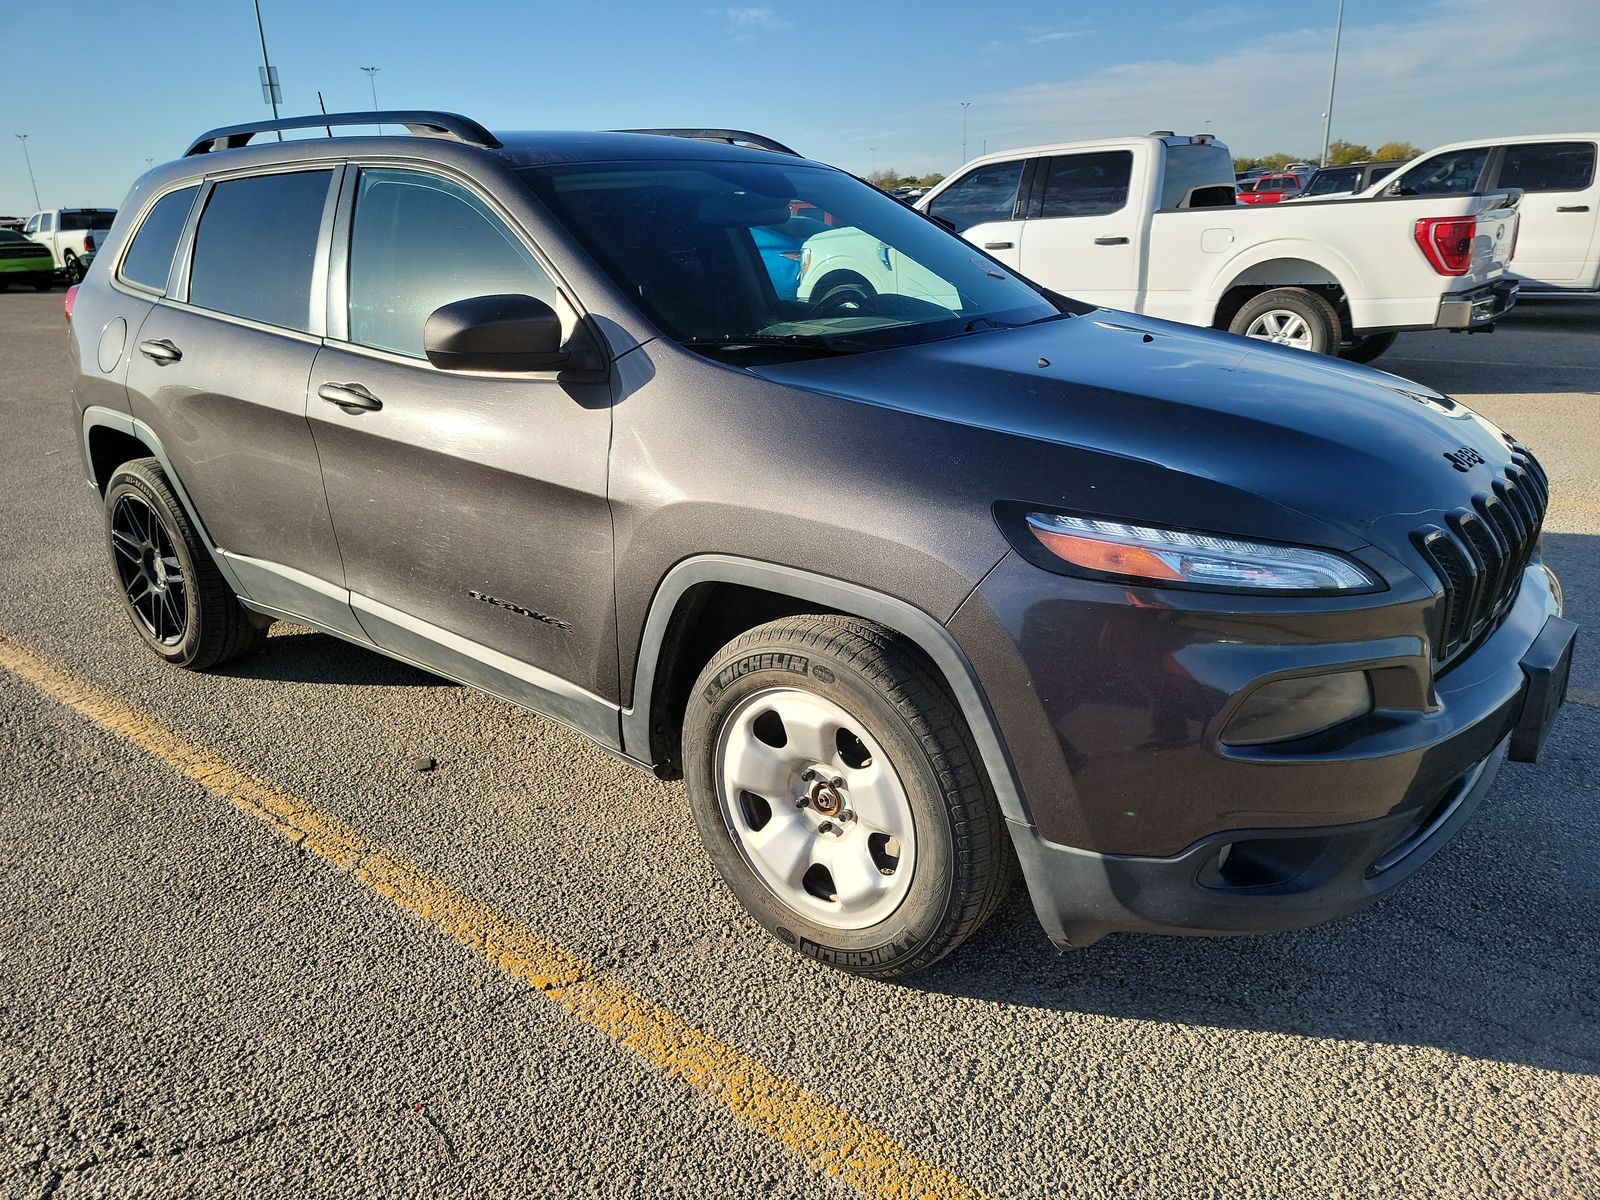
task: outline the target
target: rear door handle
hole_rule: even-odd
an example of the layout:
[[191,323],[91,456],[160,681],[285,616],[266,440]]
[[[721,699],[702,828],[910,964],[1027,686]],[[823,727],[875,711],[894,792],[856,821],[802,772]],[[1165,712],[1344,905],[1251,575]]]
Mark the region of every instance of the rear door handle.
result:
[[1577,205],[1573,206],[1558,206],[1557,212],[1572,212],[1581,213],[1590,211],[1590,206],[1586,205]]
[[337,384],[339,383],[323,383],[318,389],[317,394],[321,399],[337,405],[349,412],[379,410],[382,406],[382,402],[362,385],[358,383]]
[[182,353],[172,341],[165,339],[144,340],[139,344],[138,349],[144,356],[160,365],[165,365],[179,361],[182,357]]
[[1124,245],[1129,244],[1129,238],[1125,236],[1116,237],[1110,236],[1101,236],[1094,239],[1094,244],[1103,246],[1116,245]]
[[992,250],[1009,249],[1014,248],[1014,242],[1010,241],[993,241],[983,243],[983,248],[987,250]]

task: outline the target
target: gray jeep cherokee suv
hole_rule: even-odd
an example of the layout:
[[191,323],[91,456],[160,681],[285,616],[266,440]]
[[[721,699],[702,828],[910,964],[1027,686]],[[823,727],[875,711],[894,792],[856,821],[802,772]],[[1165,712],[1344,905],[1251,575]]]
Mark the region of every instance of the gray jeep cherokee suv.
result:
[[[275,618],[312,626],[542,712],[661,777],[681,775],[709,856],[748,911],[791,948],[867,975],[900,976],[947,954],[993,913],[1019,862],[1040,920],[1057,946],[1084,945],[1112,930],[1240,934],[1336,918],[1391,890],[1437,851],[1474,811],[1504,758],[1533,759],[1562,699],[1574,632],[1538,551],[1548,480],[1528,450],[1447,397],[1387,375],[1232,336],[1088,307],[1041,290],[926,218],[852,177],[736,131],[502,134],[451,114],[390,111],[217,129],[136,182],[104,250],[69,303],[81,452],[105,517],[109,563],[137,634],[166,662],[203,670],[260,649]],[[812,234],[854,227],[905,286],[890,296],[856,275],[813,278]],[[248,143],[263,130],[381,122],[412,135]]]

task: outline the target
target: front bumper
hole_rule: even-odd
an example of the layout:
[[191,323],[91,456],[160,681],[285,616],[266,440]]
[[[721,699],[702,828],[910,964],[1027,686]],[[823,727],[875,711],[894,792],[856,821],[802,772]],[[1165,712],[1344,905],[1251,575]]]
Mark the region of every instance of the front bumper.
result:
[[[1264,932],[1321,923],[1363,907],[1408,879],[1470,818],[1506,757],[1529,759],[1561,700],[1572,627],[1557,619],[1561,600],[1554,576],[1535,558],[1502,625],[1436,679],[1424,639],[1371,636],[1411,612],[1408,603],[1379,612],[1285,614],[1175,613],[1133,594],[1099,612],[1085,603],[1094,585],[1065,583],[1079,593],[1069,601],[1050,600],[1051,583],[1001,566],[979,590],[986,609],[965,608],[951,624],[969,636],[984,678],[1006,670],[972,614],[983,611],[1005,634],[1013,666],[1029,678],[1026,701],[995,705],[1028,810],[1009,827],[1040,921],[1058,946],[1084,945],[1112,931],[1214,934]],[[1384,678],[1377,711],[1336,731],[1277,746],[1228,747],[1217,741],[1235,702],[1258,681],[1312,666],[1319,670],[1362,669]]]
[[1466,292],[1448,295],[1441,300],[1435,328],[1455,330],[1489,328],[1515,307],[1519,292],[1519,280],[1509,279],[1480,287]]
[[1430,805],[1355,824],[1308,829],[1228,831],[1205,838],[1178,855],[1165,858],[1097,854],[1045,842],[1032,827],[1011,824],[1012,836],[1041,925],[1058,949],[1083,947],[1112,932],[1218,935],[1262,933],[1298,928],[1340,918],[1373,903],[1412,876],[1464,826],[1492,785],[1507,752],[1508,738],[1483,760],[1472,765]]

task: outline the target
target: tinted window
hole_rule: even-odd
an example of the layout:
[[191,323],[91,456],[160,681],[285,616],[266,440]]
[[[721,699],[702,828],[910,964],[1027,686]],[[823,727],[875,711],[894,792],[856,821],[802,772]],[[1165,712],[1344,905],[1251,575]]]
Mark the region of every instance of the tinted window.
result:
[[1313,178],[1307,190],[1308,195],[1317,196],[1353,192],[1358,188],[1360,171],[1357,167],[1344,169],[1319,170]]
[[469,297],[503,294],[531,295],[554,306],[556,293],[552,281],[510,230],[471,193],[446,179],[411,171],[370,170],[362,171],[351,240],[349,291],[350,340],[354,343],[423,358],[423,329],[428,316],[440,306]]
[[1369,173],[1363,183],[1363,190],[1368,187],[1386,178],[1397,170],[1401,164],[1395,163],[1369,168]]
[[173,254],[198,187],[192,186],[168,194],[157,201],[140,226],[122,262],[121,275],[126,280],[158,290],[165,290]]
[[1489,154],[1490,147],[1480,147],[1446,152],[1433,156],[1407,171],[1398,181],[1399,195],[1435,195],[1472,192],[1476,190],[1479,177]]
[[188,299],[193,305],[300,331],[309,330],[310,288],[319,231],[331,172],[310,171],[228,180],[215,184],[196,230]]
[[62,231],[75,231],[108,230],[116,216],[115,210],[99,210],[88,209],[84,210],[62,210],[60,227]]
[[1586,142],[1564,142],[1506,146],[1498,186],[1519,188],[1530,192],[1575,191],[1586,189],[1593,180],[1596,154],[1595,144]]
[[10,229],[0,229],[0,243],[11,244],[31,244],[28,239],[18,232]]
[[1088,153],[1057,157],[1050,160],[1041,217],[1046,218],[1091,216],[1113,213],[1126,206],[1133,159],[1132,153],[1126,150]]
[[1168,147],[1162,190],[1161,206],[1163,210],[1225,206],[1235,204],[1234,176],[1231,156],[1225,148],[1217,145],[1180,145]]
[[1017,161],[988,165],[978,168],[944,190],[929,206],[929,212],[954,224],[958,232],[979,224],[1012,220],[1024,163]]

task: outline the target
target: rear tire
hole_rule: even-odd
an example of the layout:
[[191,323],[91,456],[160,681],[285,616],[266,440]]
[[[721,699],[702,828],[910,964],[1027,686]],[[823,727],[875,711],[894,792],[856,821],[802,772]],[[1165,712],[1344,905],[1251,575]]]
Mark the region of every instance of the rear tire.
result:
[[801,954],[861,975],[895,979],[927,966],[965,942],[991,916],[1010,889],[1015,866],[1005,825],[961,714],[935,673],[904,639],[881,626],[854,618],[818,615],[782,619],[754,628],[720,650],[703,669],[689,697],[683,733],[684,774],[694,817],[711,860],[744,907],[777,938]]
[[1394,344],[1398,336],[1397,332],[1387,332],[1358,338],[1341,346],[1338,352],[1339,358],[1358,363],[1369,363],[1388,351]]
[[136,632],[154,654],[170,664],[196,670],[205,670],[256,651],[266,641],[268,622],[244,609],[219,571],[154,457],[126,462],[112,474],[106,490],[104,511],[113,578]]
[[1322,294],[1303,288],[1273,288],[1256,296],[1242,306],[1229,323],[1229,332],[1321,354],[1333,354],[1338,350],[1343,336],[1342,323],[1335,307]]
[[71,251],[63,251],[63,273],[69,285],[81,283],[84,276],[84,271],[76,254]]

